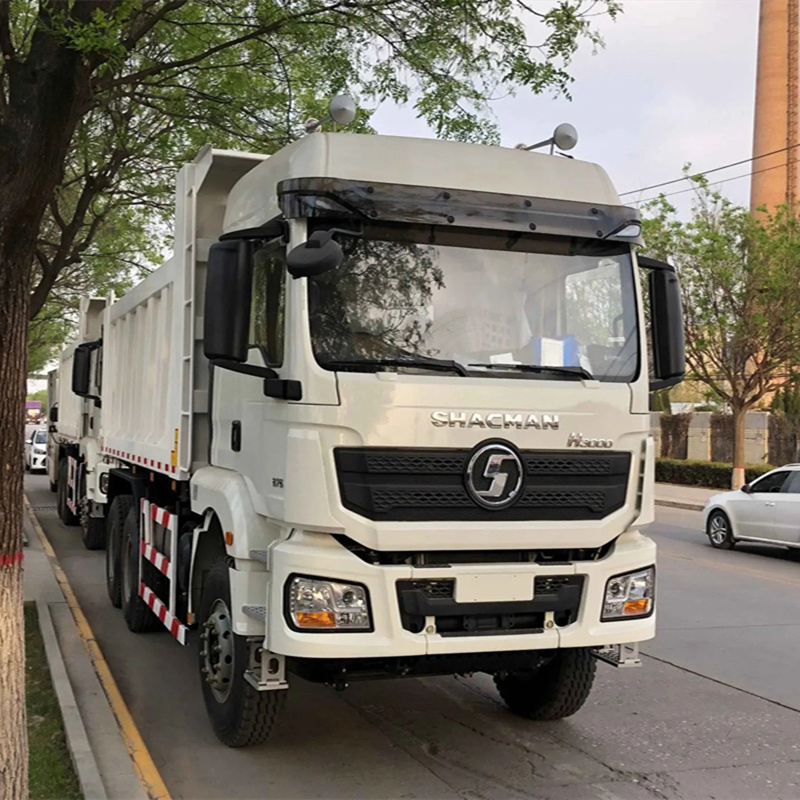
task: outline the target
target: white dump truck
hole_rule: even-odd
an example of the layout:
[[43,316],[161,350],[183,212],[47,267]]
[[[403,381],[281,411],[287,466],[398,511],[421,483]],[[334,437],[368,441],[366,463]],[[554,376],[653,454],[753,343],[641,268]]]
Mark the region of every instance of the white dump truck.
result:
[[[102,316],[108,301],[102,298],[85,298],[80,303],[77,339],[60,353],[58,368],[48,376],[49,427],[48,470],[51,490],[56,491],[58,515],[65,525],[81,525],[84,545],[89,549],[103,549],[106,540],[105,495],[99,492],[98,482],[100,473],[110,468],[99,448],[102,406],[100,396],[101,388],[102,350],[100,338]],[[74,393],[74,380],[79,380],[81,395]]]
[[638,644],[655,635],[655,543],[642,532],[654,515],[654,443],[649,434],[648,392],[680,381],[684,373],[682,317],[677,278],[671,266],[636,256],[641,230],[638,212],[622,205],[606,173],[594,163],[520,150],[432,140],[316,132],[270,156],[205,149],[177,177],[174,255],[148,278],[101,311],[101,329],[76,362],[71,388],[103,405],[94,504],[107,506],[106,572],[109,596],[134,633],[166,627],[182,645],[196,638],[204,701],[216,736],[231,747],[258,743],[270,735],[294,674],[339,688],[360,679],[484,672],[493,675],[500,694],[512,711],[539,721],[576,713],[590,692],[598,659],[619,666],[636,665]]

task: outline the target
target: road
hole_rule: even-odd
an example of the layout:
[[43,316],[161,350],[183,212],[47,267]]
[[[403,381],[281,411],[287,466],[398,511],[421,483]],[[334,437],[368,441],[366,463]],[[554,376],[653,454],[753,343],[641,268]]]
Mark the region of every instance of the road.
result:
[[219,798],[487,798],[537,798],[545,800],[793,800],[800,797],[800,588],[799,554],[747,545],[730,552],[712,550],[699,533],[700,513],[660,508],[651,533],[659,544],[658,586],[659,634],[646,648],[643,669],[619,670],[599,664],[596,688],[584,709],[570,720],[536,725],[511,715],[501,704],[488,677],[417,679],[356,684],[342,693],[294,678],[278,737],[261,747],[235,751],[218,744],[206,721],[199,684],[194,643],[183,649],[165,632],[135,637],[127,631],[120,613],[107,603],[103,573],[104,553],[84,551],[77,528],[65,528],[57,518],[45,477],[25,476],[28,495],[85,612],[130,709],[173,797],[189,800]]

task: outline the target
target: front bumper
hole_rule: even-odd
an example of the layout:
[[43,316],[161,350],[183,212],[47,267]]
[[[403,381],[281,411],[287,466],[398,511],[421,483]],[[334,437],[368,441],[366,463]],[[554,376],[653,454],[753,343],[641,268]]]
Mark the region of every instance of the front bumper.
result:
[[46,464],[47,458],[46,453],[32,453],[30,457],[30,462],[31,470],[37,471],[46,469]]
[[[440,567],[385,566],[365,563],[328,535],[299,532],[273,549],[271,578],[268,591],[266,648],[273,653],[299,658],[388,658],[400,656],[432,656],[465,653],[542,650],[601,646],[645,641],[655,636],[655,612],[647,618],[601,622],[600,618],[606,582],[613,576],[655,564],[655,542],[635,531],[621,534],[608,554],[600,560],[562,564],[471,564]],[[519,589],[539,579],[573,577],[582,579],[579,605],[567,624],[559,625],[550,615],[544,625],[536,631],[469,632],[437,631],[435,622],[410,631],[402,618],[397,582],[456,580],[456,602],[520,603]],[[365,585],[369,595],[373,629],[368,632],[311,632],[291,630],[285,618],[285,587],[290,577],[297,574]]]

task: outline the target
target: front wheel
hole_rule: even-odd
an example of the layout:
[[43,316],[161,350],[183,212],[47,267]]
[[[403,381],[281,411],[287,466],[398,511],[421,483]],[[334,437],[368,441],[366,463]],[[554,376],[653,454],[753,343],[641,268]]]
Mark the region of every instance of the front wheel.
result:
[[207,576],[203,590],[198,621],[200,633],[199,644],[199,665],[204,701],[213,730],[222,742],[231,747],[251,746],[264,742],[271,734],[276,725],[279,713],[285,702],[285,690],[259,692],[244,678],[248,664],[248,646],[246,638],[234,633],[230,610],[231,600],[228,562],[224,558],[216,562]]
[[551,660],[535,670],[508,674],[502,677],[495,676],[495,684],[502,698],[511,711],[532,720],[543,721],[558,720],[575,714],[584,704],[592,689],[596,668],[596,660],[589,648],[560,649]]
[[82,538],[84,545],[87,550],[98,550],[103,549],[106,545],[106,521],[104,517],[88,517],[82,531]]
[[729,518],[723,511],[714,510],[709,517],[707,525],[707,534],[712,547],[719,549],[723,549],[728,550],[733,548],[735,541],[733,537],[731,524]]

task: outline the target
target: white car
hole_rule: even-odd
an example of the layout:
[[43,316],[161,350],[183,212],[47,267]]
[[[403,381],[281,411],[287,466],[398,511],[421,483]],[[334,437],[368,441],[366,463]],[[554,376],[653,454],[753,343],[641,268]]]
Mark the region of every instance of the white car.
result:
[[26,434],[24,457],[26,470],[33,471],[44,471],[46,468],[46,458],[47,432],[46,428],[37,428]]
[[704,508],[704,528],[713,547],[723,549],[730,549],[739,541],[773,544],[793,548],[800,548],[800,464],[790,464],[771,471],[739,490],[713,495]]

